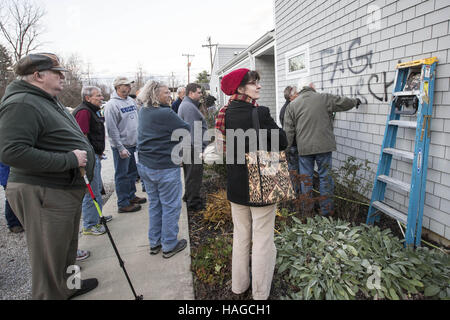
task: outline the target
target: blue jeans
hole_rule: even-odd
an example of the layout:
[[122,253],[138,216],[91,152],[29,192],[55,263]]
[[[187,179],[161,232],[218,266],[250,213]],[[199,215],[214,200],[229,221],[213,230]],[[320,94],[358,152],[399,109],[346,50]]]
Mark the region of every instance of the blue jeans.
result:
[[306,181],[302,181],[301,188],[303,194],[310,194],[313,186],[313,182],[314,164],[317,163],[319,176],[320,186],[319,188],[320,194],[324,199],[320,201],[320,206],[323,216],[328,215],[334,211],[334,207],[332,198],[334,187],[334,183],[329,171],[332,167],[332,152],[325,153],[305,156],[299,156],[299,165],[300,175],[307,175]]
[[[293,171],[297,174],[301,174],[299,172],[299,158],[298,151],[296,146],[291,146],[286,155],[287,160],[288,168],[289,171]],[[300,193],[300,183],[295,175],[291,174],[291,179],[294,189],[298,195],[299,191]]]
[[[82,207],[83,228],[86,229],[90,228],[98,224],[100,219],[99,214],[88,191],[83,198]],[[99,156],[95,154],[95,161],[94,174],[93,178],[90,182],[91,187],[97,202],[101,210],[103,205],[101,193],[102,188],[101,169],[101,162]]]
[[[20,222],[16,216],[15,215],[12,209],[9,204],[8,200],[6,198],[5,203],[5,216],[8,228],[10,229],[16,226],[22,226]],[[6,191],[6,186],[4,186],[3,187]]]
[[170,251],[174,249],[178,242],[177,238],[179,230],[178,224],[182,205],[181,199],[182,195],[181,171],[180,167],[165,169],[151,169],[142,164],[137,163],[139,174],[144,182],[149,201],[149,230],[148,235],[151,248],[161,244],[163,252]]
[[291,146],[289,150],[286,154],[288,162],[288,167],[291,172],[292,170],[297,172],[299,171],[299,167],[298,156],[299,158],[297,147],[295,146]]
[[130,205],[130,201],[136,197],[136,187],[135,185],[137,177],[137,170],[134,153],[137,147],[128,147],[127,149],[131,155],[128,158],[122,159],[117,148],[112,148],[113,158],[114,162],[115,172],[115,184],[116,192],[118,199],[117,203],[119,208],[126,207]]

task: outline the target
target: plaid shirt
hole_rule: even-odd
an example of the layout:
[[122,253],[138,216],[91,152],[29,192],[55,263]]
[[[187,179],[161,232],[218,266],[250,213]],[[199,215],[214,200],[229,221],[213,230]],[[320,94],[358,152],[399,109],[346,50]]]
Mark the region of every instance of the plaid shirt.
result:
[[[255,100],[246,95],[240,94],[235,94],[230,97],[228,104],[220,109],[218,114],[216,118],[215,126],[216,132],[216,144],[218,148],[222,143],[224,155],[226,152],[226,138],[225,117],[226,111],[231,102],[235,100],[242,101],[253,104],[255,107],[259,107]],[[221,134],[220,136],[219,131]]]

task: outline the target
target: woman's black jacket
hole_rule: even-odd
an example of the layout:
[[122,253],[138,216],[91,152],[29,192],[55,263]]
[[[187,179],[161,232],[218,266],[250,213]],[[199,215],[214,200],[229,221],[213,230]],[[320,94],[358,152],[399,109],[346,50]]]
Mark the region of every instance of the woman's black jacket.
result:
[[[278,137],[279,150],[272,151],[286,150],[288,144],[285,132],[277,125],[271,116],[268,108],[263,106],[255,107],[251,104],[243,101],[232,101],[227,109],[225,117],[225,129],[231,129],[236,130],[241,129],[245,132],[249,129],[253,128],[252,117],[252,110],[256,107],[259,119],[260,129],[267,129],[267,148],[264,148],[258,138],[258,146],[261,146],[261,149],[271,151],[271,130],[276,130],[276,132],[272,132],[273,137]],[[230,135],[228,130],[226,134],[227,148],[227,194],[228,200],[234,203],[243,205],[252,206],[249,202],[249,188],[247,166],[241,160],[246,158],[241,149],[239,152],[238,149],[237,135]],[[249,152],[249,139],[246,135],[245,140],[245,152]],[[228,148],[232,146],[230,139],[234,139],[234,148]],[[253,151],[255,149],[253,144]]]

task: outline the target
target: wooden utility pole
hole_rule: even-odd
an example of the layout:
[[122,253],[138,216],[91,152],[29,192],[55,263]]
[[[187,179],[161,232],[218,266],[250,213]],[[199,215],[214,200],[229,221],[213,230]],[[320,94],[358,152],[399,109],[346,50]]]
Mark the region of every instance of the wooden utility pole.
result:
[[144,74],[143,69],[141,65],[138,65],[138,69],[136,75],[136,81],[135,83],[136,89],[140,89],[145,84],[144,81]]
[[169,77],[171,81],[171,93],[173,100],[175,97],[175,86],[174,81],[175,83],[174,79],[175,80],[174,72],[171,72],[171,76]]
[[88,85],[91,85],[91,81],[90,68],[91,65],[88,61],[86,75],[87,75]]
[[186,54],[182,54],[182,56],[186,56],[188,60],[187,66],[188,68],[188,83],[190,83],[190,68],[191,64],[190,57],[194,57],[196,55]]
[[218,44],[212,44],[211,41],[211,37],[210,35],[207,39],[208,43],[207,45],[202,45],[202,47],[209,47],[210,51],[210,55],[211,67],[210,75],[212,75],[213,65],[213,59],[212,48],[216,46],[218,46]]

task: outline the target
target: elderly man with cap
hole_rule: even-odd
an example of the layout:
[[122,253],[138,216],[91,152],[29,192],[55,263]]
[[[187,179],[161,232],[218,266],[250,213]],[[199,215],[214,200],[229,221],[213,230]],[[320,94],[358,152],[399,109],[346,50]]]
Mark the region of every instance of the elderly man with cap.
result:
[[29,54],[15,65],[15,73],[20,77],[8,86],[0,106],[0,161],[11,166],[11,170],[6,193],[12,208],[25,229],[32,271],[32,299],[65,299],[79,295],[91,290],[98,285],[97,279],[89,279],[74,283],[70,282],[70,266],[75,265],[82,200],[86,189],[78,167],[85,167],[89,179],[93,178],[94,163],[94,151],[73,117],[59,101],[56,96],[62,91],[65,77],[63,72],[67,71],[60,64],[58,58],[53,53]]
[[130,97],[131,85],[135,81],[131,81],[124,77],[117,77],[113,83],[115,90],[105,107],[105,116],[107,131],[112,149],[115,171],[115,186],[118,199],[118,213],[127,213],[139,211],[141,208],[140,204],[145,203],[147,199],[136,197],[136,192],[137,168],[134,154],[136,150],[137,138],[138,116],[136,101]]

